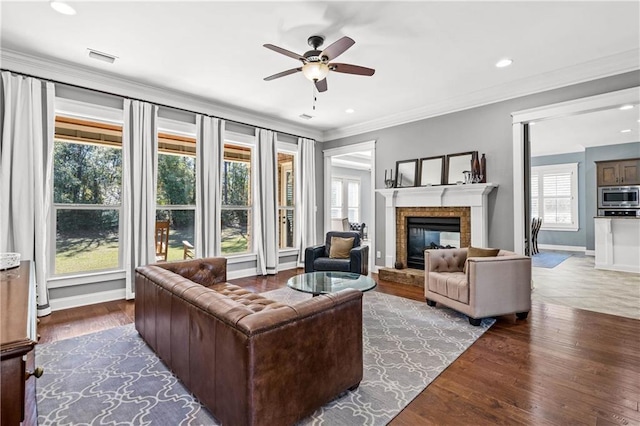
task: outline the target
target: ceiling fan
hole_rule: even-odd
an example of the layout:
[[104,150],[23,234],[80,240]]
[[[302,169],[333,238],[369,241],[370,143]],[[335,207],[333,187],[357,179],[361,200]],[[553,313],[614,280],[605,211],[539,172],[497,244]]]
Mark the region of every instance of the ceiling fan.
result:
[[301,61],[303,65],[300,67],[287,70],[264,78],[265,81],[269,81],[301,71],[307,79],[313,81],[318,91],[324,93],[327,89],[327,84],[326,77],[329,71],[333,71],[342,73],[369,76],[375,73],[374,69],[349,64],[329,62],[334,60],[352,46],[356,42],[352,39],[345,36],[330,45],[322,51],[317,49],[324,43],[325,38],[319,35],[315,35],[308,38],[308,43],[313,49],[308,51],[301,55],[271,44],[264,44],[265,47],[274,51]]

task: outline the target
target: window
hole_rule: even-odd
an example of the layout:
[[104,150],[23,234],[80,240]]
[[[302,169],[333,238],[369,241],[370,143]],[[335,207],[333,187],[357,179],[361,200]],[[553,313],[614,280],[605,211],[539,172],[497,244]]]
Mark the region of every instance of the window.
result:
[[294,248],[294,235],[295,201],[294,197],[295,191],[295,172],[294,168],[295,160],[295,155],[291,153],[278,151],[278,205],[279,213],[278,217],[279,225],[279,249]]
[[224,158],[222,174],[222,201],[221,224],[221,248],[222,254],[235,254],[252,252],[252,231],[251,208],[252,202],[251,198],[252,190],[252,151],[251,147],[239,144],[225,143],[224,148]]
[[167,254],[167,260],[179,260],[184,258],[184,249],[183,240],[194,245],[196,171],[195,166],[195,147],[196,141],[194,137],[165,132],[158,132],[158,169],[156,209],[156,221],[169,221],[169,240]]
[[121,265],[120,247],[122,175],[122,126],[61,116],[56,116],[55,123],[53,180],[53,201],[52,228],[55,232],[55,246],[52,267],[53,275],[120,269]]
[[543,217],[542,229],[574,231],[578,229],[578,211],[577,174],[578,168],[577,163],[531,167],[531,217]]
[[331,219],[348,218],[349,222],[360,222],[360,181],[355,179],[332,177],[331,208]]

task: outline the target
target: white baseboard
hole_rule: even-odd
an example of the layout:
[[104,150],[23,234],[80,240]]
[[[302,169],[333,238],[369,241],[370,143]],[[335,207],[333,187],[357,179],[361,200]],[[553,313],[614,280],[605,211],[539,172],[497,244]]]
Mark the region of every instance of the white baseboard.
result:
[[281,271],[294,269],[298,268],[298,265],[296,261],[293,262],[281,263],[278,265],[278,271]]
[[125,288],[121,289],[99,292],[82,295],[53,299],[50,300],[50,304],[52,311],[56,311],[66,309],[111,301],[125,299],[126,293]]
[[254,276],[258,275],[257,268],[247,268],[249,269],[244,269],[232,271],[227,271],[227,280],[228,280],[247,277]]
[[379,267],[381,266],[375,265],[374,265],[371,271],[373,273],[378,273],[379,271]]
[[539,247],[540,249],[551,250],[563,251],[578,252],[584,252],[586,251],[586,247],[574,246],[558,245],[540,244]]
[[627,272],[631,273],[640,274],[640,268],[635,265],[622,265],[618,264],[614,265],[606,264],[600,264],[596,262],[595,265],[595,269],[615,271],[623,272]]
[[588,256],[595,257],[595,250],[585,250],[585,256]]

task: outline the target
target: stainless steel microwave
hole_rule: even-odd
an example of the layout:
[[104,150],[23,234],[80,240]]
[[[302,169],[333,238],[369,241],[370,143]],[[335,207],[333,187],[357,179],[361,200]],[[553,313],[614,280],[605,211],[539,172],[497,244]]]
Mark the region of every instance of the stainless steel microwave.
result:
[[598,187],[598,208],[640,208],[640,186],[619,186],[615,187]]

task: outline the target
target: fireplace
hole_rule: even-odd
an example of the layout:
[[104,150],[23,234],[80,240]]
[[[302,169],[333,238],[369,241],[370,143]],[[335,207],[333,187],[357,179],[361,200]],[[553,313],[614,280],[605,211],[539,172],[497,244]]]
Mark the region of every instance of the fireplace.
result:
[[407,235],[406,253],[407,265],[409,268],[424,269],[424,249],[460,248],[461,237],[460,233],[461,229],[460,217],[406,217],[407,223],[406,227]]
[[[499,186],[492,183],[469,185],[438,185],[421,187],[376,189],[376,192],[382,195],[385,200],[385,252],[384,263],[385,267],[379,270],[390,270],[397,264],[407,267],[407,252],[406,248],[407,240],[407,217],[439,217],[460,218],[460,242],[459,247],[467,247],[471,245],[478,247],[488,247],[488,194]],[[408,274],[422,269],[406,268]]]

